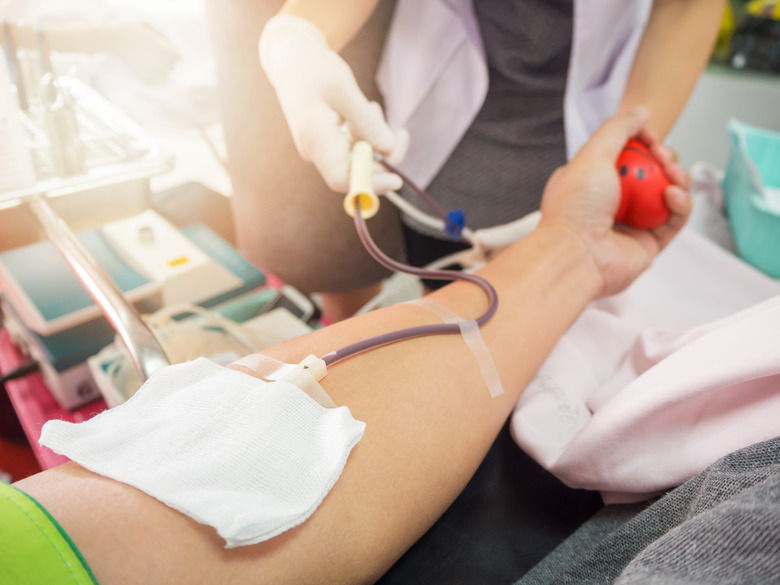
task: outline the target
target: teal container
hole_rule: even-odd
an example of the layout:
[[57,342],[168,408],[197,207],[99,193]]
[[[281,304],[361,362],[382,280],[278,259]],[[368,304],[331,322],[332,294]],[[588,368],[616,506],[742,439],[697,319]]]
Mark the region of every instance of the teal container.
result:
[[726,207],[738,253],[747,262],[772,277],[780,278],[780,134],[733,120],[728,125],[732,148],[722,185]]

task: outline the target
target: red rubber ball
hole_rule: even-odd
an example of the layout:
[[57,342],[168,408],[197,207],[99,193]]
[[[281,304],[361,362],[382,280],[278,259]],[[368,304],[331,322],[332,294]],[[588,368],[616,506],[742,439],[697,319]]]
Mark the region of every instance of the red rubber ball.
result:
[[621,190],[621,199],[615,220],[640,229],[650,229],[663,224],[668,220],[670,213],[664,202],[664,191],[671,183],[659,163],[651,153],[645,144],[633,138],[626,145],[617,160],[616,167],[620,176]]

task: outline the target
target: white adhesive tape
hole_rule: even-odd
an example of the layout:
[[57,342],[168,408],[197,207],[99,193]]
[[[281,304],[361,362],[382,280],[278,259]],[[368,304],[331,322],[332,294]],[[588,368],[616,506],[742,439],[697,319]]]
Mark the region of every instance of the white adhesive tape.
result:
[[480,333],[478,324],[474,320],[466,321],[448,308],[429,299],[423,299],[410,300],[409,304],[414,304],[422,307],[434,313],[446,323],[458,323],[464,341],[477,362],[488,389],[490,396],[494,398],[504,393],[499,374],[491,355]]

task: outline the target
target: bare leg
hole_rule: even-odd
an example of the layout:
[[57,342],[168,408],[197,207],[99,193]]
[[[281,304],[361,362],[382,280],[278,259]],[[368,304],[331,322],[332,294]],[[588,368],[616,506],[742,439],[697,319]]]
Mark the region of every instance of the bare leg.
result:
[[326,319],[332,323],[344,320],[352,316],[369,301],[377,295],[381,290],[381,283],[375,283],[355,290],[342,293],[322,293],[321,296],[323,314]]

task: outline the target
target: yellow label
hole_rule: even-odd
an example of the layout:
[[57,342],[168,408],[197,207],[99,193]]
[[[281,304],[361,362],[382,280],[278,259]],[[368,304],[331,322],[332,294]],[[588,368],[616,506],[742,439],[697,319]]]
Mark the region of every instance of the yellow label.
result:
[[169,266],[173,267],[182,265],[188,262],[189,262],[189,260],[186,256],[182,256],[168,261]]

